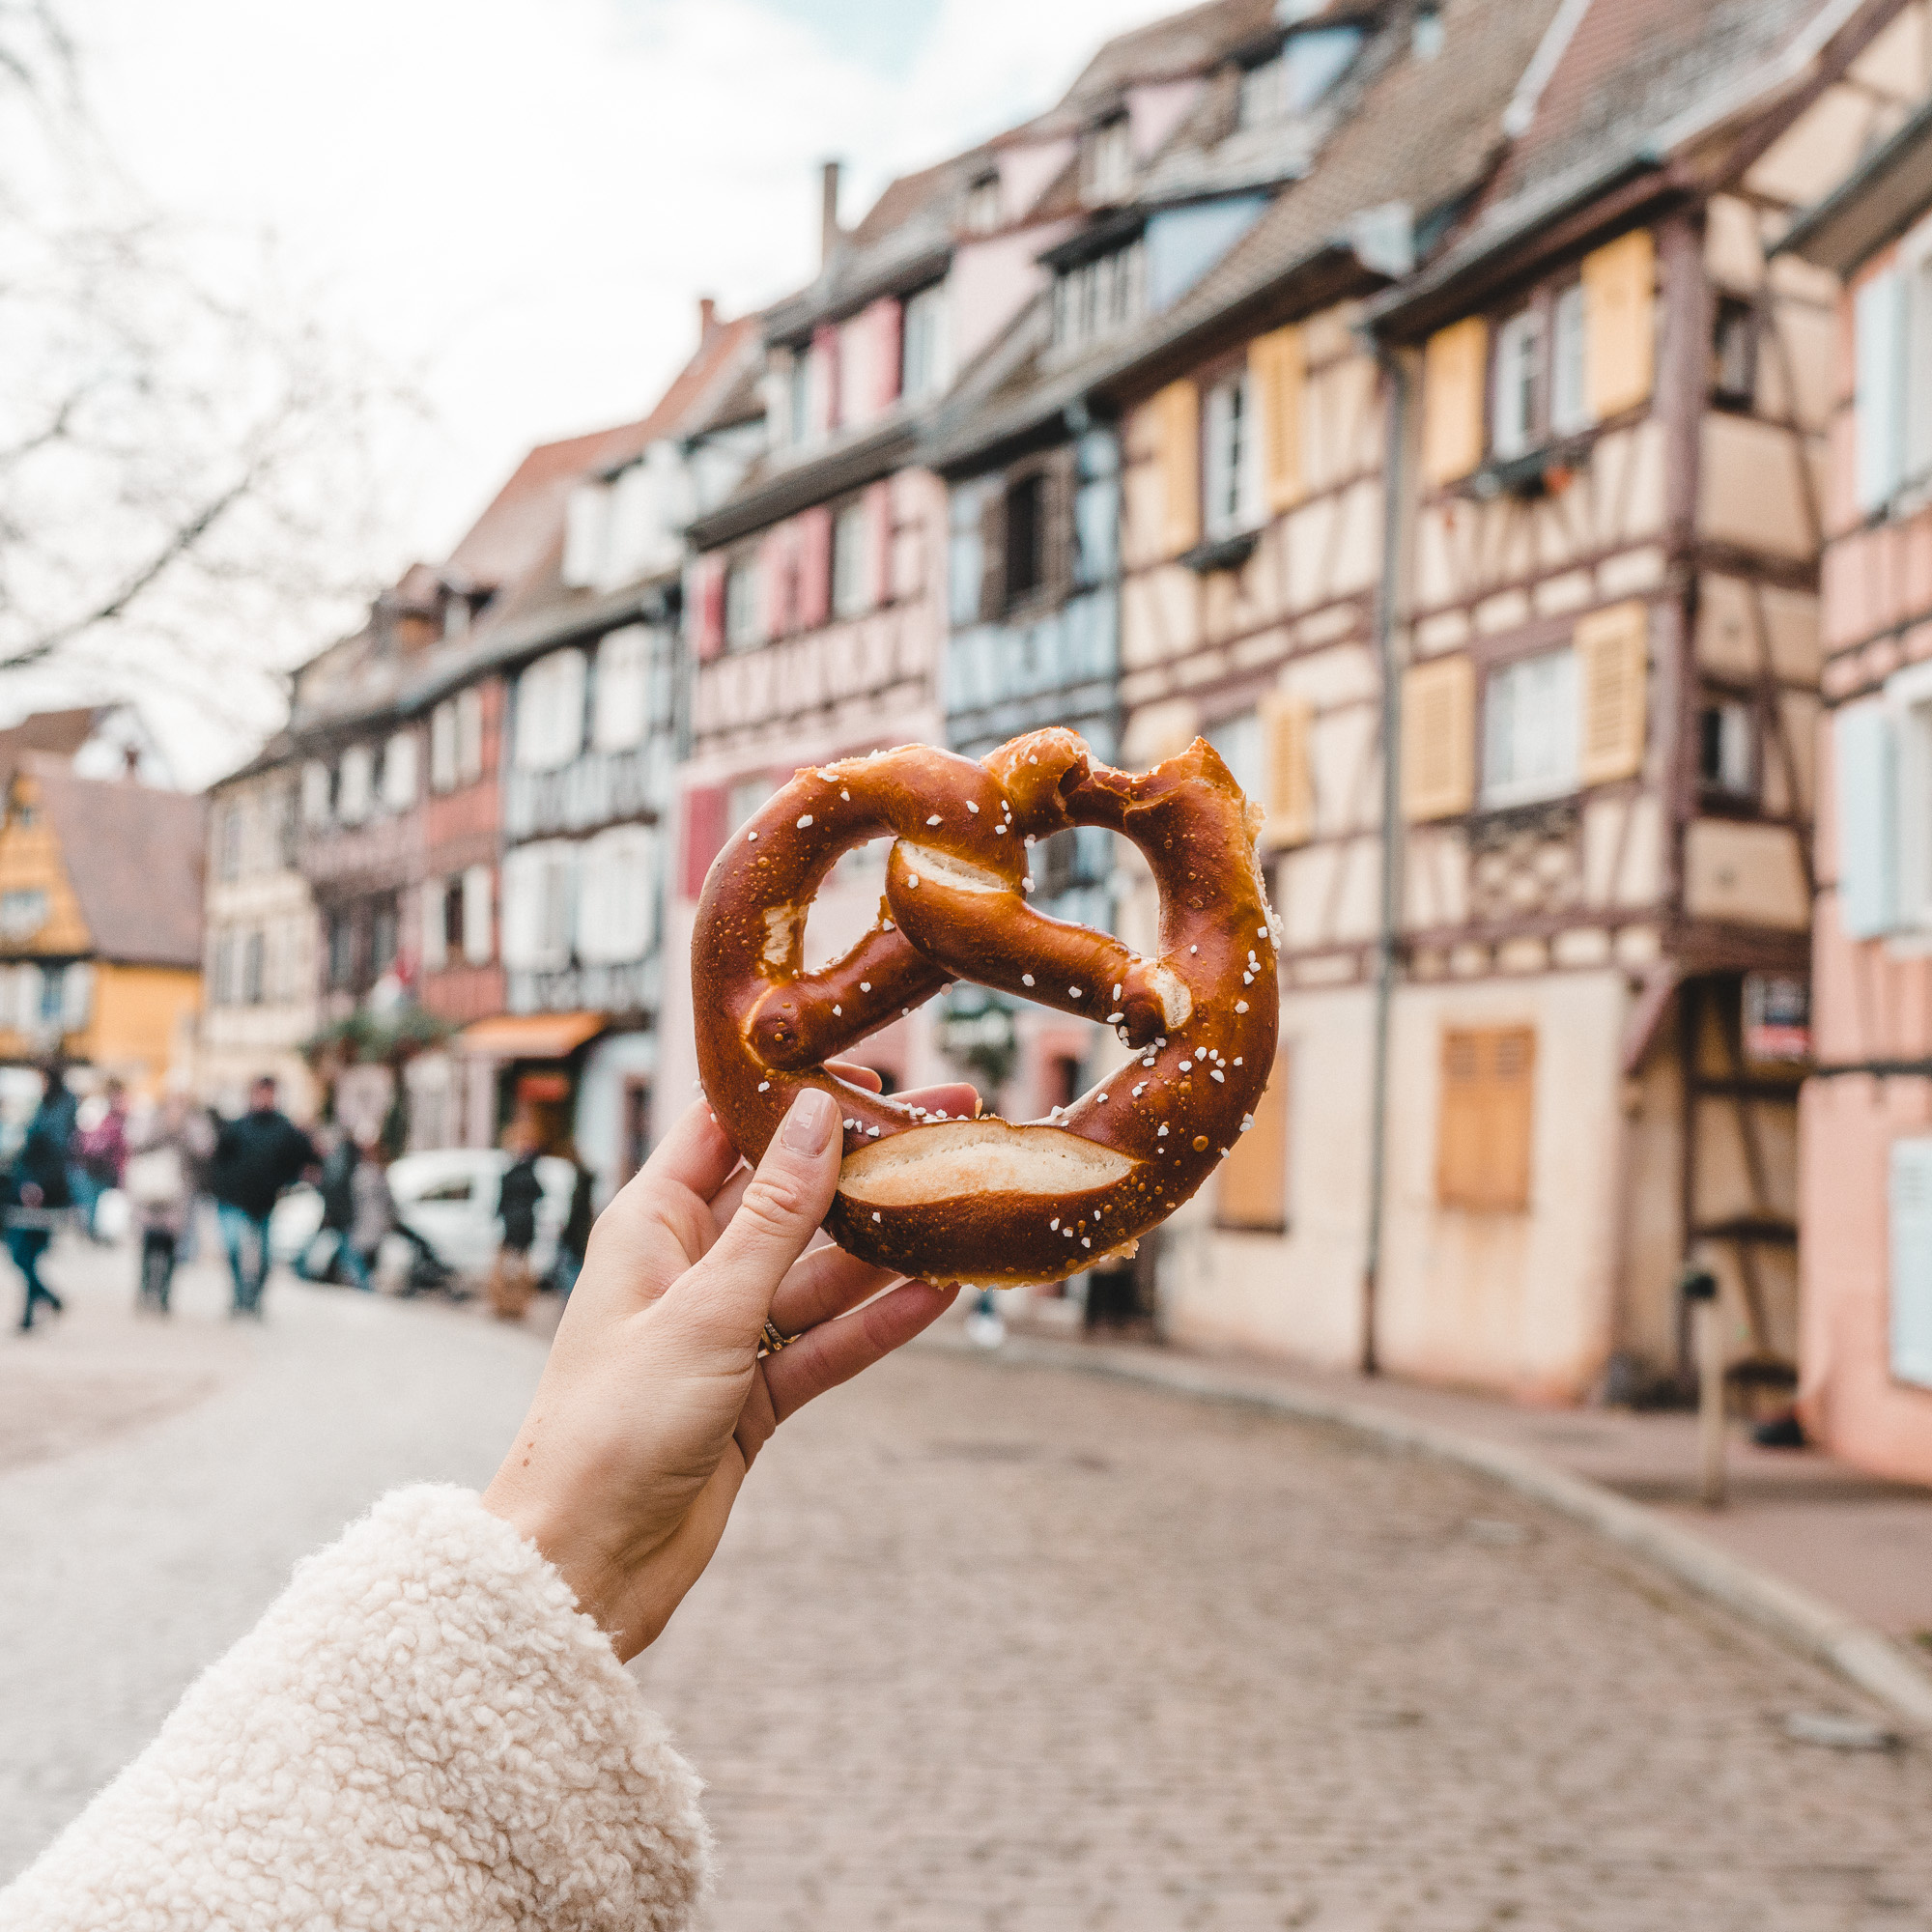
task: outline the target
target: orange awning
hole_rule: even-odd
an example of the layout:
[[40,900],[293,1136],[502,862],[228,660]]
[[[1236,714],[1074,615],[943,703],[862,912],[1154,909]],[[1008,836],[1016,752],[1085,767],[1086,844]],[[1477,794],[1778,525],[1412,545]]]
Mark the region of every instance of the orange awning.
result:
[[608,1026],[607,1017],[599,1012],[576,1012],[497,1016],[471,1024],[456,1036],[453,1045],[463,1053],[511,1060],[562,1060]]

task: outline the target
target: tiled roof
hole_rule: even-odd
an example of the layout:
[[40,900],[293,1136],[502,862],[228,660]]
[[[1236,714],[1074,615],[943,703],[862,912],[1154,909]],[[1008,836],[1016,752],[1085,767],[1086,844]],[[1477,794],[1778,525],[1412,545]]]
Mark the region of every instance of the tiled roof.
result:
[[1100,48],[1069,88],[1058,113],[1077,117],[1101,107],[1130,82],[1146,83],[1203,72],[1244,43],[1264,35],[1276,21],[1272,0],[1209,0],[1204,4],[1117,36]]
[[0,787],[4,785],[24,753],[46,753],[71,760],[80,750],[93,730],[103,707],[80,706],[35,713],[0,731]]
[[37,781],[42,807],[58,838],[64,864],[99,956],[117,961],[197,968],[201,965],[205,800],[134,782],[78,779],[59,755],[28,753],[20,767]]
[[[1163,361],[1219,325],[1235,325],[1242,308],[1276,300],[1290,310],[1293,280],[1319,261],[1353,247],[1357,218],[1394,204],[1406,204],[1418,221],[1470,194],[1487,177],[1499,156],[1501,113],[1542,38],[1559,0],[1462,0],[1448,8],[1442,49],[1429,60],[1415,54],[1406,17],[1389,22],[1363,52],[1358,105],[1334,130],[1306,176],[1282,187],[1253,228],[1176,304],[1069,364],[1056,364],[1042,355],[1027,358],[990,392],[960,396],[934,442],[933,460],[952,465],[1026,431],[1082,397],[1132,394]],[[1037,315],[1024,323],[1045,343]]]

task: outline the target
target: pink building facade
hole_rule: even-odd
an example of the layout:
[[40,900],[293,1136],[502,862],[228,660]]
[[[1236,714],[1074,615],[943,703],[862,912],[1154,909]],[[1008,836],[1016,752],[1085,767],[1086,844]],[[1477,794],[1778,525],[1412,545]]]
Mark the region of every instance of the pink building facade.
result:
[[1932,109],[1918,114],[1795,230],[1786,247],[1842,277],[1823,580],[1825,650],[1815,874],[1813,1027],[1816,1066],[1802,1104],[1801,1412],[1808,1432],[1841,1457],[1883,1474],[1932,1482]]

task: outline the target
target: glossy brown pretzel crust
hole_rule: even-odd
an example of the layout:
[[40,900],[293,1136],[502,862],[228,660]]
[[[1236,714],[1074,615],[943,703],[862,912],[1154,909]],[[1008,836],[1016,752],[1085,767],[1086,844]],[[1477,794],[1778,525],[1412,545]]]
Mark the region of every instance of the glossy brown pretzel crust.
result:
[[[727,841],[706,879],[693,941],[693,983],[701,1084],[716,1116],[746,1158],[756,1161],[804,1084],[834,1093],[843,1117],[845,1159],[827,1229],[841,1246],[868,1261],[938,1283],[1003,1286],[1061,1279],[1130,1246],[1190,1196],[1246,1129],[1271,1070],[1277,1035],[1276,936],[1254,846],[1259,815],[1205,740],[1143,775],[1098,766],[1073,732],[1053,728],[1012,741],[980,762],[918,745],[801,771]],[[1111,1023],[1136,1053],[1122,1067],[1045,1122],[947,1122],[840,1081],[822,1065],[957,979],[969,979],[1062,1011]],[[1160,957],[1145,961],[1108,935],[1039,915],[1026,901],[1031,842],[1075,825],[1103,826],[1134,841],[1160,887]],[[853,845],[894,837],[879,922],[843,958],[811,975],[802,969],[807,909],[834,863]]]

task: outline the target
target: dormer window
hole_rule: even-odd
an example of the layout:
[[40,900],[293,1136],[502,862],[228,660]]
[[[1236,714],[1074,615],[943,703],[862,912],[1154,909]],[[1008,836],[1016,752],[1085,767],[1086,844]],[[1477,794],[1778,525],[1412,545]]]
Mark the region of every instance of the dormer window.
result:
[[469,633],[472,609],[467,596],[456,592],[448,592],[444,605],[441,629],[444,641],[459,640]]
[[1065,268],[1055,281],[1053,298],[1053,341],[1056,349],[1079,348],[1108,336],[1136,321],[1145,309],[1146,262],[1144,242],[1138,236],[1123,245]]
[[993,232],[1000,227],[1003,217],[1000,178],[997,171],[989,170],[974,180],[968,187],[965,203],[963,225],[969,234],[982,235]]
[[1091,130],[1081,145],[1082,198],[1090,204],[1111,205],[1126,199],[1131,189],[1133,163],[1129,121],[1123,113],[1101,123]]
[[1353,63],[1366,36],[1360,26],[1315,27],[1290,36],[1272,55],[1245,69],[1240,83],[1239,124],[1243,128],[1266,126],[1306,113],[1323,99]]

